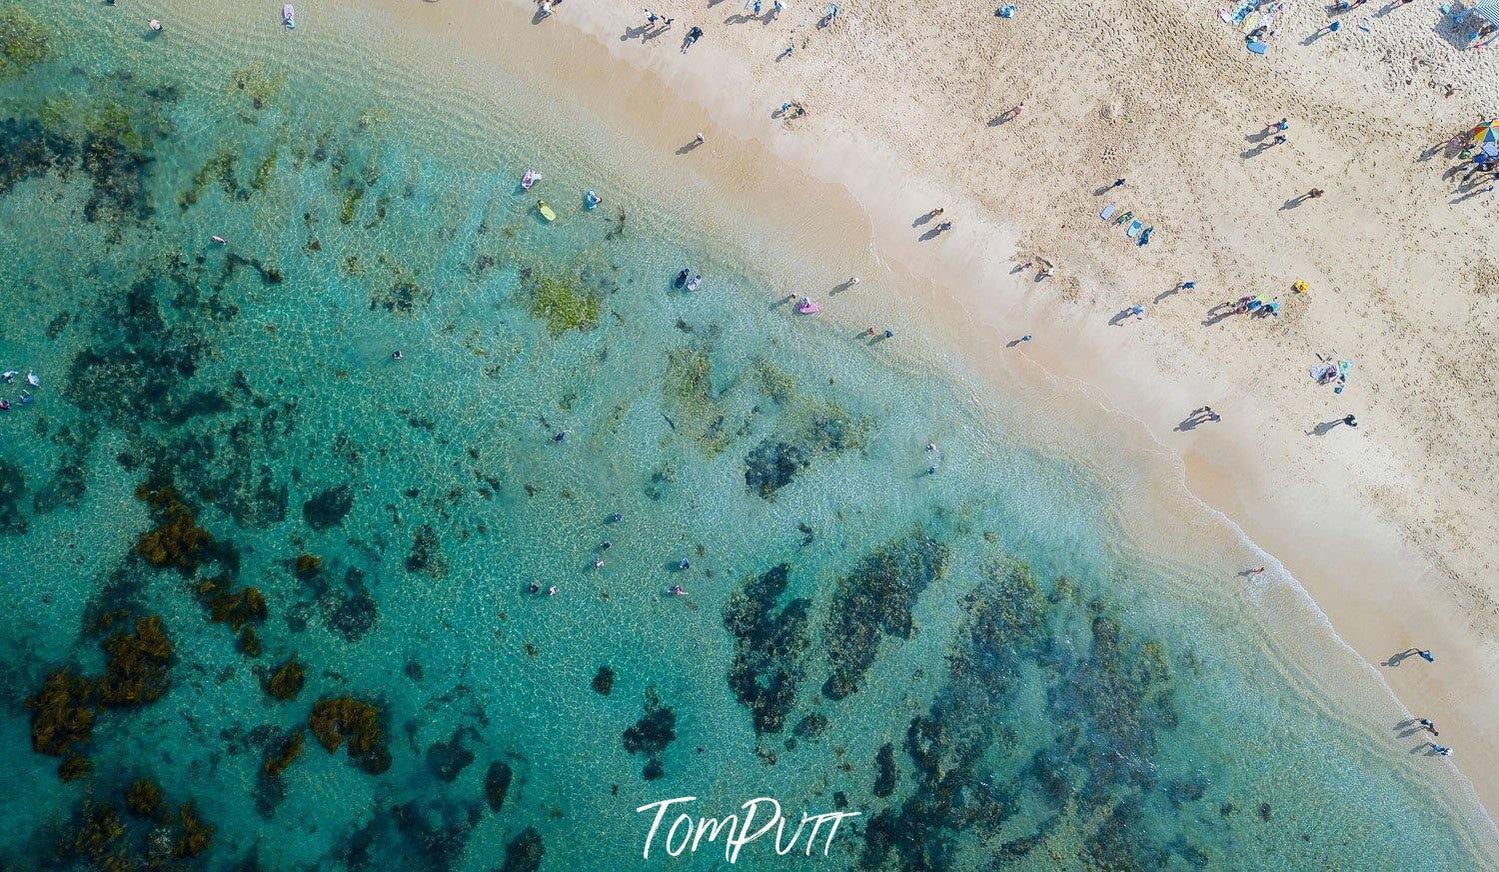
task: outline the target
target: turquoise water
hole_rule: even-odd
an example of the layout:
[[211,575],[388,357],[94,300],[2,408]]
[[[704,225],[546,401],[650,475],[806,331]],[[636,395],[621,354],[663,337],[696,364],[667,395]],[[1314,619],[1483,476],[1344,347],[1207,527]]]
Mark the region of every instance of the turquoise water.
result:
[[[570,172],[537,146],[546,119],[501,118],[484,128],[372,88],[320,89],[306,65],[174,34],[154,42],[106,6],[30,2],[0,12],[8,63],[0,68],[0,352],[4,368],[40,374],[32,402],[0,412],[0,650],[5,690],[0,749],[10,780],[0,799],[0,855],[11,868],[141,868],[179,863],[207,868],[617,869],[639,866],[654,801],[696,795],[690,813],[723,816],[753,797],[777,797],[789,814],[853,811],[828,849],[777,856],[766,837],[745,847],[736,865],[820,864],[829,868],[1224,868],[1465,869],[1488,863],[1449,804],[1392,758],[1407,752],[1350,730],[1265,663],[1261,640],[1214,596],[1176,596],[1198,571],[1120,549],[1108,492],[1080,468],[1002,437],[943,380],[882,362],[883,350],[770,306],[754,270],[674,216],[671,203],[612,195],[625,168]],[[648,864],[725,867],[722,840],[670,860],[656,842]],[[693,295],[672,285],[683,264],[709,277]],[[516,181],[533,164],[547,176],[530,195]],[[584,213],[583,187],[599,187],[607,204]],[[545,196],[561,216],[547,225],[531,207]]]

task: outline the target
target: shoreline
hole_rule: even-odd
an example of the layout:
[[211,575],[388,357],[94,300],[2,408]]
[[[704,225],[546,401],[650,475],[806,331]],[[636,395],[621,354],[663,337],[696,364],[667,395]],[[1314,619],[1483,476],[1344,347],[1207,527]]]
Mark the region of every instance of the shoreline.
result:
[[[898,177],[903,168],[893,151],[849,163],[848,157],[868,145],[847,137],[813,157],[803,143],[766,140],[751,109],[718,99],[706,149],[693,158],[693,172],[712,177],[737,197],[801,201],[807,192],[772,192],[772,170],[761,161],[767,151],[851,197],[866,222],[868,238],[818,238],[824,250],[859,242],[875,257],[886,256],[899,277],[911,266],[929,298],[888,303],[868,299],[883,281],[866,277],[850,308],[909,313],[915,305],[934,335],[944,341],[943,359],[959,358],[976,377],[963,386],[982,398],[1006,378],[1032,385],[1070,380],[1069,391],[1098,406],[1104,419],[1135,421],[1167,460],[1178,458],[1183,485],[1260,547],[1280,559],[1329,618],[1338,636],[1370,664],[1405,645],[1391,637],[1411,633],[1413,643],[1437,646],[1441,670],[1377,669],[1394,695],[1429,717],[1433,711],[1460,751],[1456,760],[1468,777],[1494,770],[1495,750],[1484,744],[1482,722],[1496,710],[1493,676],[1480,650],[1481,640],[1464,633],[1466,649],[1445,638],[1438,644],[1423,642],[1439,630],[1461,625],[1454,608],[1417,610],[1401,603],[1402,614],[1373,614],[1374,605],[1352,601],[1377,589],[1393,602],[1403,579],[1431,572],[1370,509],[1350,518],[1350,509],[1362,503],[1345,482],[1307,481],[1291,492],[1285,473],[1275,481],[1251,459],[1267,451],[1251,439],[1275,440],[1274,432],[1240,435],[1231,428],[1197,433],[1190,451],[1168,437],[1171,411],[1196,405],[1184,388],[1153,380],[1156,391],[1170,391],[1169,403],[1139,390],[1147,376],[1100,364],[1128,359],[1151,361],[1140,349],[1123,349],[1125,332],[1107,333],[1087,305],[1068,305],[1058,313],[1049,287],[1006,302],[982,295],[977,286],[1005,281],[1009,254],[1024,237],[1006,230],[996,222],[972,232],[970,217],[983,207],[965,204],[961,231],[929,253],[895,234],[904,224],[887,221],[916,203],[937,200],[942,185],[930,182],[921,194],[906,192],[901,203],[869,203],[876,174],[858,191],[837,176],[879,165],[883,181]],[[605,13],[590,21],[592,36],[578,32],[569,6],[534,32],[544,47],[581,51],[586,40],[603,42],[611,59],[641,71],[639,81],[607,83],[628,99],[601,112],[598,104],[612,92],[596,92],[588,108],[606,117],[635,118],[636,133],[668,120],[674,105],[643,106],[656,98],[648,84],[664,75],[675,91],[688,76],[672,51],[669,71],[633,64],[604,40]],[[1068,327],[1084,337],[1076,350],[1035,342],[1024,353],[984,359],[980,350],[996,341],[994,323],[1037,323],[1043,319],[1059,335]],[[495,10],[440,4],[385,12],[438,29],[453,28],[456,15],[477,15],[493,26]],[[1331,567],[1315,568],[1329,556],[1315,552],[1327,536],[1328,506],[1336,507],[1340,527],[1334,538],[1358,542]],[[1494,808],[1499,786],[1482,777],[1472,783],[1487,807]],[[710,90],[733,90],[745,78],[710,84],[697,80],[699,106]],[[661,144],[690,139],[693,130],[656,130],[652,139]],[[604,83],[595,68],[581,74],[575,65],[569,84]],[[796,218],[811,233],[824,215],[816,212]],[[1297,528],[1322,527],[1317,543],[1306,543]],[[1276,520],[1253,514],[1252,506],[1269,506],[1283,518]],[[693,50],[692,61],[702,68],[705,44]],[[472,47],[485,40],[473,27],[466,37]],[[994,247],[992,257],[977,251],[980,244]],[[1008,290],[1019,290],[1020,281],[1010,277]],[[556,70],[537,71],[559,82]],[[1230,423],[1248,417],[1231,411]],[[1233,388],[1218,384],[1216,397]]]
[[[1300,449],[1290,434],[1275,431],[1286,415],[1260,396],[1237,396],[1226,416],[1229,427],[1176,435],[1170,430],[1182,411],[1238,393],[1227,377],[1204,377],[1200,395],[1171,378],[1212,365],[1198,356],[1156,378],[1149,370],[1161,368],[1149,349],[1127,348],[1123,331],[1102,331],[1097,307],[1057,301],[1066,294],[1008,275],[1009,251],[1058,250],[1025,241],[1027,235],[1005,226],[970,201],[948,212],[964,216],[960,231],[936,253],[898,237],[902,214],[919,214],[920,204],[966,200],[942,195],[940,185],[904,172],[896,155],[841,133],[831,142],[792,143],[786,133],[755,119],[748,105],[723,99],[742,84],[702,56],[690,63],[714,70],[713,83],[691,74],[676,52],[640,56],[619,49],[605,37],[610,17],[601,10],[580,21],[565,6],[543,25],[580,31],[606,48],[611,58],[663,79],[681,97],[715,107],[707,113],[721,129],[848,193],[869,223],[869,249],[914,269],[935,296],[926,303],[945,311],[923,313],[968,367],[945,367],[947,371],[975,373],[979,385],[1003,384],[1003,379],[1070,381],[1072,391],[1094,396],[1174,459],[1182,487],[1256,546],[1274,557],[1329,623],[1330,629],[1414,716],[1435,717],[1460,753],[1454,760],[1486,810],[1499,807],[1499,780],[1484,774],[1499,770],[1499,751],[1487,739],[1485,724],[1499,709],[1499,686],[1484,648],[1493,631],[1463,612],[1465,592],[1457,589],[1450,570],[1432,561],[1344,475],[1306,477],[1304,469],[1269,469],[1266,457],[1293,457]],[[1032,332],[1034,323],[1085,337],[1063,349],[1037,341],[1021,349],[1025,363],[982,358],[986,344],[1001,350],[1010,333]],[[1387,445],[1343,445],[1336,473],[1347,473],[1355,464],[1398,465]],[[1394,653],[1417,644],[1437,648],[1435,669],[1387,668],[1382,663]],[[746,171],[742,158],[693,168],[718,177]],[[1066,273],[1066,267],[1088,260],[1068,255],[1058,279],[1102,286],[1107,278]],[[999,301],[981,288],[1002,282],[1020,293],[1018,300]],[[1409,602],[1405,590],[1434,588],[1443,598]],[[893,180],[924,191],[880,187]],[[867,173],[862,186],[850,178],[860,171]],[[705,39],[692,53],[717,46]],[[1027,324],[1002,333],[999,324]],[[576,51],[576,36],[562,38]],[[1141,366],[1119,367],[1121,359]]]

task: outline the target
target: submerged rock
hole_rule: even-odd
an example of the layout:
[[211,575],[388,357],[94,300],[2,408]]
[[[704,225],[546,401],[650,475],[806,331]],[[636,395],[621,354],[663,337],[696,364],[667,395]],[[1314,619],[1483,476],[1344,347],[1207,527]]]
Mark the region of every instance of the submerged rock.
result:
[[872,789],[874,796],[882,798],[888,797],[893,793],[898,776],[892,743],[886,742],[879,749],[876,756],[876,777]]
[[623,747],[627,753],[644,756],[648,759],[641,775],[647,781],[656,780],[665,774],[661,758],[667,748],[677,737],[675,712],[669,707],[663,705],[654,687],[648,687],[646,691],[644,713],[637,723],[626,729],[622,735]]
[[486,771],[484,782],[484,792],[485,798],[492,812],[499,813],[507,797],[513,778],[513,769],[509,764],[503,761],[493,761]]
[[745,481],[748,488],[762,497],[769,498],[778,490],[790,483],[796,474],[810,466],[811,459],[802,447],[772,438],[768,438],[755,447],[745,458]]
[[0,534],[11,535],[21,535],[26,533],[29,528],[27,520],[21,509],[20,504],[27,490],[24,476],[20,467],[4,458],[0,458]]
[[615,672],[607,665],[601,665],[592,680],[592,686],[593,690],[601,695],[607,696],[611,693],[615,682]]
[[728,685],[738,701],[750,710],[755,731],[760,735],[781,733],[788,715],[795,707],[797,690],[806,670],[805,660],[812,641],[807,630],[810,600],[799,597],[780,607],[779,602],[788,585],[789,565],[782,563],[760,575],[746,579],[731,595],[723,610],[723,624],[735,637],[735,656],[728,673]]
[[440,540],[435,529],[429,524],[421,524],[413,533],[412,545],[405,564],[408,572],[424,574],[434,579],[440,580],[446,576],[448,568],[447,558],[442,550]]
[[831,699],[841,699],[857,691],[864,674],[874,664],[882,638],[887,635],[908,639],[913,631],[912,612],[917,599],[930,583],[942,577],[946,570],[949,552],[946,545],[928,536],[919,528],[907,536],[889,541],[864,557],[851,573],[838,579],[833,603],[823,627],[823,634],[832,670],[822,692]]
[[305,502],[303,506],[303,518],[314,530],[323,530],[340,523],[353,507],[354,499],[352,488],[345,483],[319,492]]
[[475,759],[475,754],[463,744],[464,729],[460,727],[455,730],[448,742],[435,742],[426,750],[426,762],[429,769],[443,782],[453,782]]
[[540,872],[545,853],[543,840],[535,828],[528,826],[507,844],[504,861],[501,872]]

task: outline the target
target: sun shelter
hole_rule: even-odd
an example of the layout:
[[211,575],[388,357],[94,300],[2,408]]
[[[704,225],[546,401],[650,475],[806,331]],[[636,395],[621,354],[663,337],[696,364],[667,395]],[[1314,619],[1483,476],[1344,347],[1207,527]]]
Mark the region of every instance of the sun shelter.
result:
[[1463,25],[1472,28],[1469,35],[1469,45],[1488,41],[1495,33],[1499,33],[1499,0],[1479,0],[1468,10],[1462,21]]
[[1481,146],[1487,144],[1499,143],[1499,117],[1476,126],[1471,133],[1471,142]]

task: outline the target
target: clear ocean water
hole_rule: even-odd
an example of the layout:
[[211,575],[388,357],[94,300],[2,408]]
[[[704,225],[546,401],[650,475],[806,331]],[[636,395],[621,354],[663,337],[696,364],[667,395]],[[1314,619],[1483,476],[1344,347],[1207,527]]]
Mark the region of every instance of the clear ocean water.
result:
[[[534,114],[480,118],[404,96],[398,75],[356,46],[291,40],[268,12],[256,33],[144,32],[140,8],[32,0],[0,6],[0,367],[19,372],[0,418],[0,732],[0,868],[528,869],[727,868],[722,839],[671,859],[659,841],[642,861],[651,802],[694,795],[688,813],[723,817],[749,798],[776,797],[791,815],[853,811],[826,852],[776,854],[769,836],[745,846],[735,866],[851,869],[1473,869],[1491,862],[1482,827],[1420,775],[1425,767],[1381,724],[1357,730],[1318,692],[1271,663],[1240,601],[1193,591],[1210,571],[1119,547],[1118,508],[1092,471],[1006,437],[941,375],[888,363],[882,349],[768,305],[759,274],[663,201],[632,192],[628,168],[569,163],[568,131]],[[684,265],[708,276],[695,294],[674,285]],[[529,194],[517,181],[533,165],[546,176]],[[605,196],[597,211],[581,206],[586,186]],[[549,224],[533,208],[541,197],[559,213]]]

